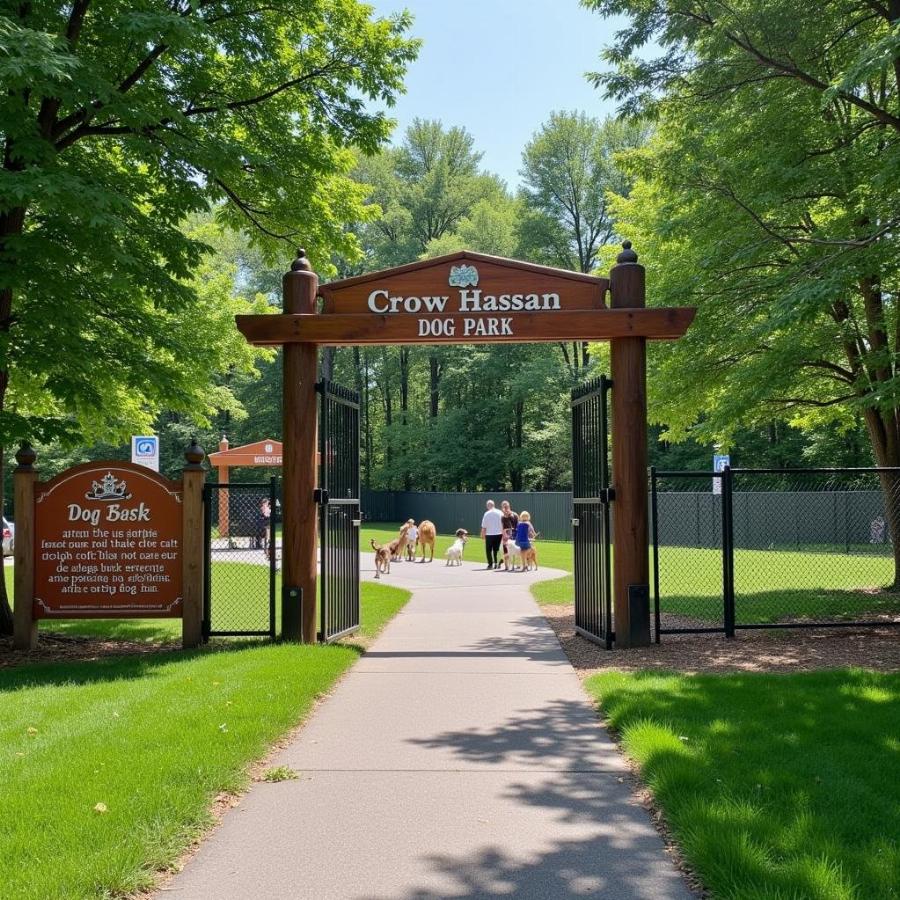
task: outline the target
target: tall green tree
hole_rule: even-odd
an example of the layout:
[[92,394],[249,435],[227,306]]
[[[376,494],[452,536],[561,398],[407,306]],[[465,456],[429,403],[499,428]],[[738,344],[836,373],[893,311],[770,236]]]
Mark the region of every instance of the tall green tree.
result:
[[[523,150],[521,172],[523,179],[521,192],[526,212],[521,224],[521,237],[524,253],[536,261],[584,273],[591,273],[598,264],[601,248],[615,240],[615,222],[610,206],[611,195],[627,195],[631,182],[617,161],[617,154],[641,145],[646,138],[646,129],[640,125],[608,118],[602,121],[580,112],[554,112]],[[580,380],[590,363],[587,343],[575,341],[570,349],[565,343],[560,345],[574,382]]]
[[352,255],[356,244],[342,224],[366,218],[365,188],[345,176],[354,161],[351,144],[373,153],[389,134],[385,115],[367,110],[366,100],[391,103],[418,45],[406,37],[409,15],[373,20],[371,8],[354,0],[313,0],[307,3],[234,4],[226,2],[75,0],[67,4],[0,2],[0,140],[3,150],[0,172],[0,448],[24,439],[80,441],[123,433],[160,409],[204,409],[209,374],[226,367],[220,344],[209,340],[201,286],[193,277],[205,250],[202,238],[181,227],[185,217],[217,203],[220,220],[239,228],[250,226],[258,244],[269,247],[303,238],[321,270],[335,248]]
[[[850,0],[816,5],[780,0],[762,5],[747,0],[729,5],[696,1],[591,0],[590,5],[607,15],[628,15],[631,20],[605,55],[614,68],[595,80],[622,103],[622,112],[654,115],[658,130],[649,148],[631,159],[638,184],[614,209],[648,265],[652,303],[695,303],[699,309],[696,323],[680,343],[655,350],[655,404],[674,439],[689,433],[728,442],[739,428],[778,419],[803,427],[851,427],[857,415],[864,418],[874,459],[882,466],[900,466],[900,311],[896,302],[900,285],[900,47],[900,6],[893,0]],[[884,484],[898,571],[900,567],[900,483],[885,475]],[[641,57],[643,47],[662,48],[657,56]]]

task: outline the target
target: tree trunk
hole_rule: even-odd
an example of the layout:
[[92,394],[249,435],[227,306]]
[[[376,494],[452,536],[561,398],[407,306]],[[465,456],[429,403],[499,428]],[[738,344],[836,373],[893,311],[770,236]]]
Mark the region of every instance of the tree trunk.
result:
[[[371,423],[371,399],[368,351],[365,351],[362,356],[362,364],[361,375],[363,387],[364,403],[364,476],[366,489],[371,490],[371,478],[373,441]],[[358,346],[355,353],[359,353]]]
[[[13,635],[13,614],[6,588],[5,571],[4,577],[0,577],[0,635]],[[2,512],[4,495],[4,449],[0,446],[0,512]],[[0,410],[2,410],[2,397],[0,397]]]
[[429,412],[430,418],[434,419],[438,416],[439,406],[439,396],[441,376],[441,368],[440,359],[435,353],[429,354],[429,370],[430,374],[429,391]]
[[408,422],[410,361],[411,351],[409,347],[401,345],[399,349],[400,377],[400,396],[402,433],[401,448],[403,472],[403,480],[404,490],[410,491],[412,487],[412,474],[409,468],[409,451]]
[[[885,512],[893,551],[894,567],[894,575],[890,590],[900,590],[900,473],[880,472],[879,476],[885,504]],[[900,455],[897,442],[886,440],[888,430],[883,414],[878,409],[866,409],[864,416],[874,451],[876,463],[879,467],[900,467]],[[892,410],[888,415],[892,425],[896,420],[896,412]]]

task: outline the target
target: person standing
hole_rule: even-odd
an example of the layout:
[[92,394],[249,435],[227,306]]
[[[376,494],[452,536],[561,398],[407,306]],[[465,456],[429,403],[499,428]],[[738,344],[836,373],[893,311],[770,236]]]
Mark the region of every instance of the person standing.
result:
[[[518,522],[518,515],[511,508],[508,500],[503,500],[501,504],[502,531],[509,539],[514,541],[515,539]],[[507,543],[502,540],[502,549],[504,560],[504,569],[509,570],[508,550]]]
[[493,500],[488,500],[486,504],[486,511],[483,516],[481,527],[481,535],[485,542],[487,562],[487,569],[493,569],[498,563],[497,556],[500,549],[503,529],[501,510],[496,509]]

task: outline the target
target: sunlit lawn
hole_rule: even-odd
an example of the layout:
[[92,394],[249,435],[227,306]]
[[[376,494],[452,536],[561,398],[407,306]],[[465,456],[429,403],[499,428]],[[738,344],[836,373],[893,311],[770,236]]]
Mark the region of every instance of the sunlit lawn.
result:
[[[262,631],[268,628],[269,605],[268,566],[250,563],[213,562],[213,583],[212,622],[214,630],[235,630],[239,628]],[[41,621],[40,629],[62,634],[99,637],[110,639],[156,642],[181,639],[181,623],[179,619],[130,619],[108,620],[81,619],[73,620]],[[382,584],[375,584],[365,581],[361,584],[359,636],[370,638],[404,605],[409,596],[408,592]],[[276,632],[280,631],[281,611],[281,571],[276,574]],[[7,567],[6,572],[8,591],[12,597],[12,567]]]
[[[736,623],[772,623],[788,616],[795,618],[850,618],[864,614],[900,613],[900,594],[880,590],[893,579],[893,562],[890,557],[859,553],[853,554],[802,551],[737,549],[735,555]],[[722,621],[722,556],[719,550],[663,546],[660,550],[660,603],[661,611],[709,622]],[[534,584],[531,590],[540,604],[571,604],[574,600],[574,576]],[[540,542],[541,559],[554,559],[546,564],[573,571],[572,544]]]
[[[7,787],[0,793],[0,897],[47,900],[124,896],[150,885],[155,871],[171,864],[210,824],[209,806],[218,793],[240,789],[247,781],[247,765],[264,754],[271,743],[301,720],[313,704],[358,657],[360,651],[351,645],[313,646],[221,639],[211,649],[110,658],[92,662],[32,665],[0,670],[0,782]],[[181,624],[176,620],[79,621],[44,624],[59,632],[152,641],[178,638]],[[409,592],[386,585],[363,583],[361,604],[362,636],[373,637],[409,598]],[[253,599],[263,586],[267,598],[266,567],[223,562],[230,585]]]
[[807,900],[886,900],[900,895],[900,674],[838,670],[790,675],[671,675],[655,673],[604,673],[585,682],[610,724],[621,733],[625,750],[639,764],[643,778],[653,792],[687,861],[716,898],[803,898]]

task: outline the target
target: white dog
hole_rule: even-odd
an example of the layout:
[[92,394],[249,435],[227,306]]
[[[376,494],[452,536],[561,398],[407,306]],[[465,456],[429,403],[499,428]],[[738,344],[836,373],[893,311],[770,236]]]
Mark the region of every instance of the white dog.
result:
[[457,565],[462,565],[462,561],[465,545],[467,541],[468,534],[465,529],[458,529],[456,533],[456,539],[452,545],[448,548],[445,554],[447,558],[446,566]]
[[515,542],[511,536],[511,532],[508,528],[504,533],[503,548],[503,558],[504,566],[507,571],[514,571],[516,567],[516,559],[521,567],[522,563],[521,556],[521,549]]

